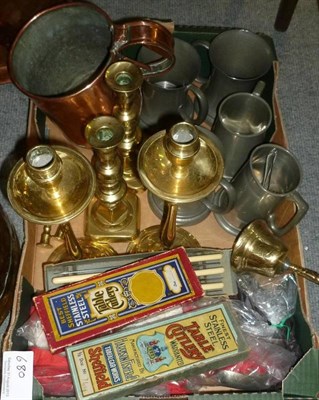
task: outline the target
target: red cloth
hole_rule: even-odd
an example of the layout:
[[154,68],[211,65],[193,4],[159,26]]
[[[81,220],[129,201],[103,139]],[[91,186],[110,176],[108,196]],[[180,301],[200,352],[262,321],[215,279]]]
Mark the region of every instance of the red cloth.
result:
[[34,347],[30,348],[34,354],[34,376],[42,386],[44,391],[44,394],[48,396],[74,396],[74,390],[69,367],[66,357],[60,354],[52,354],[49,350],[45,350]]

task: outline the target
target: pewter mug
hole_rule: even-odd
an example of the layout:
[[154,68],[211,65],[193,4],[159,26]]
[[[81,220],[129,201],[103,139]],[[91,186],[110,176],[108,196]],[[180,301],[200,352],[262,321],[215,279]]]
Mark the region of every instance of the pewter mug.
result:
[[[143,103],[141,115],[141,123],[143,128],[149,128],[155,132],[164,129],[169,128],[176,123],[184,120],[195,125],[199,125],[205,120],[208,108],[208,104],[205,96],[199,87],[193,84],[200,72],[201,66],[201,60],[199,55],[195,48],[189,43],[176,37],[174,40],[174,47],[175,65],[169,70],[158,77],[146,79],[143,84],[142,90],[143,94]],[[149,49],[143,48],[138,53],[137,60],[145,63],[150,61],[154,58],[154,54]],[[195,103],[197,108],[197,115],[195,115]]]
[[218,34],[210,43],[206,41],[193,41],[195,47],[200,46],[208,49],[212,71],[207,81],[203,84],[202,89],[207,98],[209,105],[207,123],[212,124],[215,118],[219,104],[228,95],[237,92],[251,92],[259,79],[267,73],[271,68],[274,57],[274,53],[272,48],[262,36],[245,29],[231,29]]
[[157,55],[157,61],[148,65],[139,64],[144,76],[157,75],[171,67],[174,61],[173,48],[173,37],[170,31],[161,24],[150,20],[139,20],[116,24],[112,22],[109,16],[99,7],[87,2],[76,2],[61,4],[41,11],[26,23],[19,32],[10,50],[8,67],[11,79],[17,88],[31,99],[37,106],[42,111],[60,127],[65,135],[75,144],[85,146],[87,145],[84,133],[85,127],[97,115],[112,115],[114,100],[112,91],[105,82],[105,70],[111,63],[125,58],[124,53],[126,48],[140,44],[151,48]]
[[[233,202],[231,210],[223,214],[215,214],[215,217],[220,226],[233,235],[237,235],[241,230],[245,226],[252,221],[258,219],[262,219],[266,220],[269,226],[276,235],[281,236],[285,234],[298,224],[308,210],[308,204],[297,191],[299,185],[301,180],[301,169],[298,161],[290,151],[281,146],[274,144],[261,144],[254,149],[249,158],[231,181],[230,183],[234,190],[233,192],[228,192],[225,188],[219,191],[215,196],[211,196],[209,200],[214,203],[218,203],[221,208],[227,207],[229,201]],[[279,226],[277,223],[277,216],[276,212],[278,208],[284,201],[288,201],[294,204],[295,211],[283,225]]]
[[265,142],[266,135],[272,121],[272,112],[270,106],[261,96],[265,85],[264,81],[259,81],[252,93],[244,92],[235,93],[228,96],[223,100],[218,110],[218,114],[211,131],[217,136],[223,145],[225,166],[224,169],[224,177],[229,180],[233,177],[247,159],[252,149],[258,145]]

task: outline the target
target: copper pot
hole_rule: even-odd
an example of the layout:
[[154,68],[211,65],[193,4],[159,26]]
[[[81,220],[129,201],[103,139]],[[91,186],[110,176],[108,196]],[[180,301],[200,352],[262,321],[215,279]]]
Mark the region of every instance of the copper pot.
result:
[[75,144],[82,146],[87,145],[83,130],[88,122],[98,115],[111,115],[114,102],[112,91],[105,83],[105,70],[111,63],[120,59],[129,59],[125,54],[128,48],[138,45],[146,46],[159,54],[158,60],[151,64],[138,64],[145,76],[151,76],[159,74],[171,67],[174,62],[173,37],[169,30],[159,23],[149,20],[138,20],[115,24],[103,10],[91,3],[75,2],[55,6],[40,12],[24,25],[17,35],[10,51],[8,65],[9,73],[12,81],[18,89],[26,95],[61,128],[65,135]]

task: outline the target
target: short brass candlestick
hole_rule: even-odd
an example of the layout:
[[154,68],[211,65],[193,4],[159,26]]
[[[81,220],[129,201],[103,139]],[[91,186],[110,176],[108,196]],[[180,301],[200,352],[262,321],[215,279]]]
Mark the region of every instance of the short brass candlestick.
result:
[[88,142],[94,151],[94,155],[92,163],[96,172],[97,182],[95,197],[88,209],[88,214],[86,228],[87,235],[96,239],[102,240],[106,239],[110,241],[126,241],[131,240],[139,233],[139,201],[135,193],[127,189],[127,185],[123,177],[122,163],[117,150],[124,136],[124,130],[122,125],[116,118],[109,116],[102,116],[94,119],[86,126],[85,133]]
[[291,263],[288,259],[288,250],[281,240],[273,233],[264,220],[255,220],[242,230],[235,241],[232,252],[231,261],[234,268],[237,272],[253,272],[270,277],[286,273],[295,273],[319,285],[319,274],[316,272]]
[[54,247],[51,244],[51,225],[44,225],[43,230],[41,234],[40,240],[37,244],[38,247],[46,248],[50,248]]
[[136,163],[137,163],[137,147],[142,139],[142,133],[139,127],[139,118],[141,113],[142,101],[141,88],[143,81],[143,76],[139,68],[133,63],[126,61],[119,61],[109,66],[105,74],[106,83],[112,90],[115,94],[115,105],[113,109],[113,115],[124,125],[124,137],[118,147],[120,151],[123,162],[123,177],[129,188],[136,190],[144,190],[144,187],[138,175]]
[[223,159],[221,153],[212,141],[207,141],[192,124],[182,122],[172,126],[168,132],[160,131],[146,140],[140,150],[138,160],[138,168],[141,179],[145,187],[164,201],[164,212],[160,225],[147,228],[133,241],[128,245],[128,252],[141,252],[167,249],[179,246],[190,247],[200,247],[198,241],[188,232],[182,228],[176,226],[177,204],[193,202],[206,196],[218,186],[223,174]]
[[62,146],[55,146],[39,145],[29,150],[26,156],[26,160],[21,159],[14,167],[10,174],[7,187],[8,195],[11,205],[21,217],[31,222],[44,225],[47,234],[49,234],[48,226],[55,224],[60,224],[60,229],[64,232],[65,245],[67,252],[71,258],[77,259],[82,257],[82,250],[75,236],[69,221],[79,215],[88,205],[94,195],[95,187],[95,177],[94,172],[88,160],[78,152]]

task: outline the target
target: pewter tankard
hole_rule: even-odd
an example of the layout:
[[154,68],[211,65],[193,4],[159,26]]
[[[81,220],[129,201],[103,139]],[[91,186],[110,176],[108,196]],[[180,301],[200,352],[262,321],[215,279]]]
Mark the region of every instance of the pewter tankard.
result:
[[[220,205],[221,209],[228,206],[230,200],[233,202],[231,209],[225,213],[215,214],[215,217],[220,226],[230,233],[236,235],[250,222],[257,219],[265,219],[275,235],[281,236],[285,234],[298,224],[308,210],[308,204],[299,193],[297,190],[301,180],[301,168],[299,162],[291,152],[283,147],[278,145],[269,143],[257,146],[252,152],[249,158],[231,181],[230,184],[233,188],[233,192],[229,192],[224,188],[215,195],[210,196],[209,200],[204,203],[209,206],[209,202],[216,202]],[[291,202],[294,206],[294,212],[285,212],[286,216],[284,223],[279,225],[278,220],[278,210],[285,202]]]
[[224,158],[225,164],[224,173],[224,177],[229,180],[234,177],[237,172],[247,159],[252,149],[266,141],[266,137],[273,118],[271,109],[269,105],[261,96],[265,83],[260,80],[252,93],[244,92],[240,92],[229,95],[222,102],[219,107],[217,116],[213,125],[212,130],[222,144],[224,152]]
[[193,46],[202,46],[208,50],[212,69],[211,73],[207,81],[203,84],[202,89],[206,96],[209,104],[207,123],[212,124],[215,118],[218,106],[223,99],[228,95],[237,92],[251,92],[259,79],[267,73],[271,67],[274,59],[274,54],[273,50],[266,40],[260,35],[245,29],[230,29],[219,34],[209,43],[205,41],[194,41]]
[[[155,133],[160,130],[168,129],[177,122],[185,121],[199,126],[206,119],[208,108],[208,104],[205,96],[199,87],[193,84],[201,71],[201,59],[196,49],[189,43],[176,37],[174,40],[174,48],[175,64],[170,70],[157,77],[145,79],[142,87],[143,95],[143,103],[141,117],[142,127]],[[145,63],[150,62],[154,57],[154,53],[143,47],[139,52],[137,59]],[[197,106],[197,112],[194,111]]]

